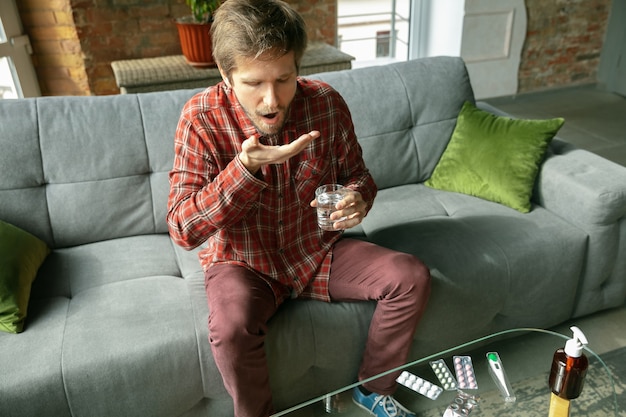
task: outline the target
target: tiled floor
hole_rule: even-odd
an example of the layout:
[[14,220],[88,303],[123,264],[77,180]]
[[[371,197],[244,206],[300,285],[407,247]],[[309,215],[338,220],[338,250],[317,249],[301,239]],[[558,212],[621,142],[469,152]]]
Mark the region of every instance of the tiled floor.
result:
[[510,97],[502,97],[483,100],[494,106],[517,117],[528,118],[540,118],[563,117],[566,121],[557,136],[580,147],[593,152],[622,165],[626,166],[626,97],[607,92],[594,85],[586,85],[536,93],[522,94]]

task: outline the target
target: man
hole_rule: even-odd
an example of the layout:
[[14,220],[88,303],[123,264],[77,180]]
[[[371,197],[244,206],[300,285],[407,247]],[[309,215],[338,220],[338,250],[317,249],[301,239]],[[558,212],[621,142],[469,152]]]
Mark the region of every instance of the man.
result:
[[[304,297],[327,301],[378,300],[358,377],[361,380],[405,363],[415,329],[430,293],[430,275],[424,264],[414,257],[358,240],[342,238],[341,231],[359,225],[373,204],[376,186],[364,164],[347,106],[338,93],[324,83],[298,77],[299,64],[306,47],[306,29],[301,16],[280,0],[227,0],[216,12],[212,28],[213,54],[224,81],[194,96],[184,107],[176,130],[174,166],[170,174],[171,186],[167,219],[171,235],[176,243],[189,250],[207,241],[199,256],[205,275],[205,285],[210,308],[209,337],[212,351],[226,387],[233,399],[236,417],[266,417],[273,412],[264,345],[267,323],[283,301],[289,298]],[[378,415],[413,415],[393,399],[396,375],[387,375],[353,391],[354,402]],[[314,196],[317,186],[330,183],[342,184],[349,190],[332,215],[335,231],[322,231],[317,224]]]

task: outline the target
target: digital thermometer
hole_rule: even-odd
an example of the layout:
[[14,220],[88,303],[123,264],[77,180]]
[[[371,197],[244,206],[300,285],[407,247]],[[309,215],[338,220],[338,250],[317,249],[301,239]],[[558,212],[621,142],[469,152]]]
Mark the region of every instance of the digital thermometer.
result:
[[512,403],[516,401],[516,398],[513,392],[510,384],[505,372],[500,358],[497,352],[488,352],[486,355],[488,364],[489,372],[496,385],[507,403]]

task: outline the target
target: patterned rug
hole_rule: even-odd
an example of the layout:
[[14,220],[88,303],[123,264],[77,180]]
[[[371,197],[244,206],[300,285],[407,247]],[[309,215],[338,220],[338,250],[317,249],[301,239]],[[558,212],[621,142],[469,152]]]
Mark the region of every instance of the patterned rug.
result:
[[[616,395],[606,388],[611,382],[611,377],[601,367],[600,362],[592,361],[593,368],[590,366],[583,391],[580,397],[570,402],[570,416],[577,416],[600,417],[614,416],[617,408],[619,416],[626,416],[626,348],[621,348],[602,355],[601,356],[611,372]],[[544,374],[535,376],[515,383],[513,387],[517,400],[514,404],[505,408],[501,406],[503,402],[498,391],[492,391],[482,394],[478,409],[471,412],[470,416],[483,417],[548,417],[550,394],[547,387],[548,371]],[[434,409],[420,411],[418,415],[422,417],[441,417],[446,409],[447,403]]]

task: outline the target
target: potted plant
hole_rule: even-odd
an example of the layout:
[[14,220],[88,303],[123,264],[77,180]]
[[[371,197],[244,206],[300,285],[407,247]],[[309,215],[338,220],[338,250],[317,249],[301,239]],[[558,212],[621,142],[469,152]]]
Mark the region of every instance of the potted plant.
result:
[[223,0],[185,0],[191,11],[191,15],[180,18],[176,20],[176,25],[178,29],[182,52],[187,62],[194,67],[210,67],[215,65],[212,55],[212,45],[211,41],[210,30],[214,12],[221,4]]

